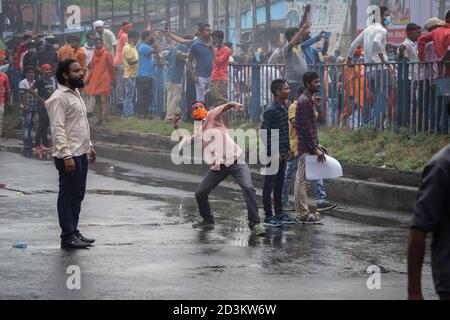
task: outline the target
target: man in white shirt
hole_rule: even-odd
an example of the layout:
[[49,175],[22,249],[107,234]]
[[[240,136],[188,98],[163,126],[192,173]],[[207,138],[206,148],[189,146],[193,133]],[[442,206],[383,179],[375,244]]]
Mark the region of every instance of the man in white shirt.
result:
[[[400,73],[399,77],[404,80],[399,82],[399,90],[404,98],[399,101],[397,124],[400,126],[410,125],[411,121],[410,117],[411,115],[411,106],[413,105],[412,109],[414,114],[416,109],[417,99],[413,99],[417,96],[417,89],[419,74],[419,65],[418,48],[416,43],[422,32],[422,27],[414,23],[411,23],[406,26],[406,31],[407,37],[399,48],[400,62],[406,62],[400,65]],[[414,121],[416,115],[413,114],[413,120]],[[412,91],[414,94],[410,95]]]
[[375,66],[368,66],[368,74],[370,81],[370,93],[377,98],[375,104],[371,109],[370,119],[376,122],[378,128],[383,126],[388,107],[388,94],[390,78],[387,69],[393,74],[393,69],[389,62],[386,50],[387,40],[387,27],[393,22],[387,7],[380,7],[380,18],[376,17],[374,23],[366,28],[353,42],[350,47],[348,61],[349,63],[358,47],[364,47],[364,56],[366,64],[380,64]]
[[78,231],[78,226],[81,204],[85,195],[88,166],[88,154],[92,163],[96,162],[96,153],[93,148],[90,138],[90,131],[86,108],[78,88],[84,88],[84,72],[78,62],[72,59],[67,59],[59,63],[56,74],[59,85],[57,90],[53,94],[45,103],[49,116],[53,141],[55,165],[59,173],[59,192],[57,204],[59,223],[62,230],[61,237],[61,248],[83,249],[89,247],[95,240],[86,238]]

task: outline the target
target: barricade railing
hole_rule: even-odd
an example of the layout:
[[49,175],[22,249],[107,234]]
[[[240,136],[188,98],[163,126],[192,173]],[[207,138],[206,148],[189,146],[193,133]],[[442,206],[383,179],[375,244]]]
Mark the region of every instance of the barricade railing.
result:
[[[447,110],[450,94],[450,63],[435,62],[423,63],[399,62],[388,65],[360,63],[354,64],[333,64],[310,66],[310,70],[316,71],[321,76],[321,109],[325,119],[325,125],[352,128],[368,127],[380,129],[397,131],[401,128],[408,128],[412,133],[425,132],[449,133],[449,119]],[[228,99],[242,104],[246,107],[244,113],[240,115],[232,114],[230,120],[235,121],[260,123],[265,109],[272,99],[270,87],[273,80],[284,77],[285,65],[254,64],[229,64]],[[166,110],[166,73],[163,66],[156,67],[154,102],[150,110],[153,116],[163,118]],[[188,100],[185,96],[188,84],[186,75],[183,80],[182,101],[183,105],[182,110],[187,110]]]
[[397,131],[401,128],[409,128],[413,133],[424,132],[435,132],[448,133],[449,126],[447,108],[448,98],[450,94],[449,79],[449,66],[441,62],[419,63],[399,62],[388,65],[372,64],[341,64],[316,66],[312,68],[321,75],[322,90],[320,94],[322,98],[322,110],[326,119],[326,125],[331,125],[343,127],[358,128],[363,126],[387,130]]

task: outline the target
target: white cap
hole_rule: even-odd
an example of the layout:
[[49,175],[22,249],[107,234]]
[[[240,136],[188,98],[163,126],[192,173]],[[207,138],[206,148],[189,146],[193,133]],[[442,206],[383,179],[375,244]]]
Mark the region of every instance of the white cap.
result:
[[98,20],[94,22],[93,25],[94,29],[98,27],[104,27],[104,22],[102,20]]

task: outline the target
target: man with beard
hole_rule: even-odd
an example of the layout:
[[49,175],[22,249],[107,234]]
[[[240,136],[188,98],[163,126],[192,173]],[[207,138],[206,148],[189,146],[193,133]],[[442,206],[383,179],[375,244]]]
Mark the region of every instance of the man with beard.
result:
[[96,153],[93,148],[90,138],[90,131],[86,108],[78,88],[84,88],[84,72],[80,63],[73,59],[68,59],[59,63],[56,73],[59,86],[52,96],[46,101],[45,105],[50,119],[54,150],[53,154],[56,167],[59,173],[59,192],[57,206],[60,226],[62,230],[61,237],[61,248],[68,248],[81,249],[89,247],[96,240],[85,238],[78,229],[78,224],[81,206],[85,193],[88,168],[88,154],[92,164],[96,162]]

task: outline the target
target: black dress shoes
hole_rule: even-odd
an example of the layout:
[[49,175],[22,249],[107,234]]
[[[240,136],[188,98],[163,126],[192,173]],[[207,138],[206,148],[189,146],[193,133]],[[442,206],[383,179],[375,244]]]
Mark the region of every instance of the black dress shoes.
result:
[[91,243],[87,243],[83,241],[76,237],[73,238],[69,240],[67,240],[61,241],[61,248],[64,249],[85,249],[89,247]]
[[86,243],[91,244],[95,242],[95,239],[92,239],[86,238],[80,233],[77,235],[76,236],[77,238],[82,241]]

